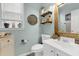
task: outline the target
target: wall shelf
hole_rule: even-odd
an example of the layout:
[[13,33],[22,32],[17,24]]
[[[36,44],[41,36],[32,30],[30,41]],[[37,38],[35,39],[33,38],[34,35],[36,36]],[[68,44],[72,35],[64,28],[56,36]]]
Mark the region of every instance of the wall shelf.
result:
[[49,23],[52,24],[52,21],[46,21],[48,22],[43,22],[40,24],[45,24]]
[[40,15],[42,16],[43,17],[44,17],[49,14],[53,14],[52,13],[51,11],[48,11]]
[[41,10],[40,18],[41,20],[41,24],[52,24],[52,18],[51,14],[52,16],[52,11],[48,10],[50,9],[48,8],[49,9]]
[[[0,29],[1,30],[22,30],[24,27],[24,22],[19,20],[15,21],[16,20],[0,20],[0,26],[1,24]],[[8,25],[7,26],[7,24],[8,24]]]

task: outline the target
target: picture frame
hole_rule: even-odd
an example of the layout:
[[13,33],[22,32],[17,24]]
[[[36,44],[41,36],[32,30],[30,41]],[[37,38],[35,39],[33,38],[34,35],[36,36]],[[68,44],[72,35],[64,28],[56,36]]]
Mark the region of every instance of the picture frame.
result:
[[71,13],[69,13],[65,15],[65,19],[66,21],[70,21],[71,19]]

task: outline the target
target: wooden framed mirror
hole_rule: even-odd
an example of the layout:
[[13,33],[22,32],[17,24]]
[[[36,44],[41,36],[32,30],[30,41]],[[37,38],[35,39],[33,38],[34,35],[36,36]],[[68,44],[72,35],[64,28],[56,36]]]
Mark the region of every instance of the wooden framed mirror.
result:
[[55,26],[54,30],[56,31],[54,31],[56,35],[58,35],[68,37],[75,38],[79,38],[79,24],[78,26],[79,22],[79,3],[61,3],[59,6],[56,2],[55,4],[54,13],[54,28]]

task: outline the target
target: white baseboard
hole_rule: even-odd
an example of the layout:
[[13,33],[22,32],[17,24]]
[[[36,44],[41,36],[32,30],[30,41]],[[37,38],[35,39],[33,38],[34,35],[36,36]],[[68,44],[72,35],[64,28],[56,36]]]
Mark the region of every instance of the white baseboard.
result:
[[34,53],[30,51],[31,52],[24,53],[17,56],[27,56],[29,54]]

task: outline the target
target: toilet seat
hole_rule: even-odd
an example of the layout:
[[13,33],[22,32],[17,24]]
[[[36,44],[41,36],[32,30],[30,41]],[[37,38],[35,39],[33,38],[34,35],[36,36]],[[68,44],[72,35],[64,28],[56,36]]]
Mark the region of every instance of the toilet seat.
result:
[[[43,48],[44,44],[40,44],[39,43],[34,45],[33,45],[31,49],[32,52],[35,53],[35,56],[43,56],[43,52],[44,54],[43,50],[44,46]],[[42,43],[43,43],[43,40],[48,40],[50,37],[50,35],[42,34],[41,38],[42,36]]]
[[32,46],[32,51],[35,52],[40,52],[43,48],[43,44],[34,44],[36,45]]

